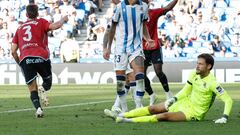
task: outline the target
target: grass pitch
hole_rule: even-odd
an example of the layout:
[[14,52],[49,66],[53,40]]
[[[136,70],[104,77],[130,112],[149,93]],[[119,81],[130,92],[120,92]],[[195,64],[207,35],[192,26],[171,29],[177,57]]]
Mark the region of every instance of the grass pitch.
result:
[[[240,92],[239,83],[232,84],[223,84],[223,86],[233,98],[234,102],[232,113],[227,124],[214,124],[213,119],[216,119],[222,116],[224,104],[221,100],[216,100],[209,112],[208,112],[204,121],[198,122],[170,122],[148,123],[116,123],[111,119],[103,115],[103,110],[112,106],[115,96],[115,85],[54,85],[49,94],[50,102],[50,106],[44,108],[45,117],[38,119],[34,117],[35,110],[33,108],[29,98],[29,93],[26,86],[13,85],[6,85],[0,86],[0,135],[148,135],[184,135],[205,135],[203,134],[212,135],[238,135],[240,131]],[[164,100],[164,93],[160,84],[154,84],[153,88],[158,95],[158,100],[159,102]],[[174,94],[184,86],[181,84],[170,84],[170,87]],[[130,95],[128,98],[129,108],[133,108],[133,103]],[[148,105],[148,97],[146,93],[143,104]]]

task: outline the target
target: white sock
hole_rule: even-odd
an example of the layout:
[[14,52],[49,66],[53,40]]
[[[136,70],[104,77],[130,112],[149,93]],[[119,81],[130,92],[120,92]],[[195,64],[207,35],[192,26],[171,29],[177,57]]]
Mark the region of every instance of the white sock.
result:
[[142,98],[144,97],[135,95],[135,100],[136,108],[139,108],[143,106],[142,103]]
[[154,104],[155,102],[155,93],[151,93],[153,94],[149,95],[150,99],[149,104],[150,106]]
[[128,110],[126,98],[126,92],[124,95],[118,96],[120,101],[121,109],[122,107],[122,112],[127,112]]
[[112,107],[113,108],[120,108],[120,100],[118,95],[117,95],[114,103]]
[[173,95],[171,91],[167,91],[169,92],[165,92],[166,98],[168,99],[173,97]]
[[145,92],[144,87],[145,89],[144,80],[145,79],[138,79],[140,80],[136,80],[136,87],[135,98],[136,108],[138,108],[142,107],[142,99],[144,95],[144,90]]

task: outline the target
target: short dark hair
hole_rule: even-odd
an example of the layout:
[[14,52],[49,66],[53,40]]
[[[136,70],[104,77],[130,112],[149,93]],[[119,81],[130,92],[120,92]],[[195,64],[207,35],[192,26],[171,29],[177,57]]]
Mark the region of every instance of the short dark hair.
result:
[[38,17],[38,6],[34,4],[29,4],[26,8],[26,13],[27,11],[28,18],[33,19]]
[[201,58],[205,59],[205,61],[206,63],[211,65],[210,71],[213,67],[214,65],[214,59],[210,54],[206,53],[203,53],[201,54],[196,58]]

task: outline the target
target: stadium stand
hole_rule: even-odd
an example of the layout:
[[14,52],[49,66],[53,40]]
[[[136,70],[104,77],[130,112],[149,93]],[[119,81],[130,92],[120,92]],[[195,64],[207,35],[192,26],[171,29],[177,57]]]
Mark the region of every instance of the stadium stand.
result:
[[[159,20],[159,32],[164,31],[170,40],[170,46],[164,48],[163,52],[166,60],[175,60],[180,58],[180,57],[186,60],[196,57],[199,53],[208,52],[217,57],[224,57],[229,59],[239,57],[240,53],[240,23],[239,25],[240,17],[240,0],[233,0],[229,1],[219,0],[181,0],[174,10],[161,17]],[[102,38],[107,25],[111,20],[114,4],[109,0],[34,0],[38,4],[40,10],[39,15],[51,22],[57,21],[63,14],[68,14],[70,18],[68,23],[64,24],[63,29],[49,33],[49,46],[51,57],[53,63],[60,63],[60,49],[63,37],[66,36],[66,32],[71,32],[74,40],[78,42],[80,49],[80,62],[92,63],[99,62],[101,63],[108,62],[102,59]],[[25,14],[25,10],[28,0],[0,0],[0,63],[15,63],[10,55],[10,46],[11,40],[16,30],[16,27],[26,20]],[[218,35],[220,39],[227,49],[224,56],[220,56],[218,52],[213,52],[209,43],[214,40],[214,36]],[[154,0],[150,8],[158,8],[167,4],[172,0]],[[189,5],[190,5],[196,8],[190,11]],[[161,37],[159,33],[159,38]]]

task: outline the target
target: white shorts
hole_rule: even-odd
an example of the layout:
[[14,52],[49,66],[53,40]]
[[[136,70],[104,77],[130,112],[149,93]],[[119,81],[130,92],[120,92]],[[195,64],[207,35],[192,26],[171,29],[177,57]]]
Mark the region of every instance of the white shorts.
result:
[[144,58],[145,60],[145,57],[142,49],[140,48],[136,50],[132,53],[123,53],[115,51],[114,62],[114,68],[115,72],[117,70],[125,70],[125,72],[128,68],[128,65],[131,70],[130,66],[130,63],[137,57],[139,56]]

